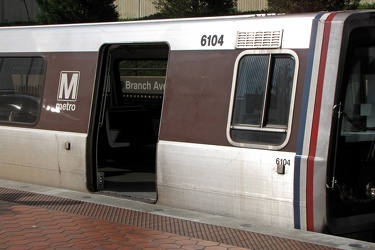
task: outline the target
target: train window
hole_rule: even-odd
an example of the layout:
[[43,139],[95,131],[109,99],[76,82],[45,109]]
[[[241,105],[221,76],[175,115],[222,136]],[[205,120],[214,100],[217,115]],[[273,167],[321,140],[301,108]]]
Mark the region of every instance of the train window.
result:
[[167,60],[150,60],[124,60],[119,62],[119,72],[121,80],[122,88],[122,92],[126,94],[139,94],[158,95],[162,95],[164,92],[165,79],[167,64]]
[[267,53],[257,54],[245,52],[241,54],[236,64],[236,71],[234,81],[234,86],[232,92],[232,99],[231,114],[228,125],[228,136],[233,144],[241,146],[258,147],[264,147],[277,149],[281,147],[286,143],[289,132],[290,115],[293,104],[293,94],[296,77],[297,58],[295,54],[291,52],[285,53]]
[[33,124],[38,120],[40,109],[40,103],[44,79],[44,59],[35,57],[27,58],[24,57],[20,58],[16,58],[4,57],[0,59],[0,121],[5,122],[18,123]]
[[121,84],[121,88],[124,99],[125,105],[141,105],[147,108],[152,113],[156,112],[155,116],[160,118],[160,113],[165,84],[165,79],[167,64],[167,59],[156,59],[124,60],[119,61],[118,70]]
[[346,141],[350,142],[359,141],[373,141],[375,137],[375,70],[374,66],[375,64],[375,46],[364,46],[362,47],[357,47],[353,50],[349,72],[349,79],[346,89],[346,93],[342,115],[343,113],[341,135],[345,136]]

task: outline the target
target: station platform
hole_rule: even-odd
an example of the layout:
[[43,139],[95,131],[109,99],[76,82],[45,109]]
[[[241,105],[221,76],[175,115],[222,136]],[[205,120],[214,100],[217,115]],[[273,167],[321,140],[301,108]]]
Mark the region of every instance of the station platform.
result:
[[375,249],[375,244],[361,241],[298,230],[284,229],[253,224],[249,222],[218,216],[176,209],[98,194],[83,193],[10,181],[0,180],[0,249],[73,249],[150,249],[204,249],[208,250],[269,249],[318,249],[322,250],[337,249]]

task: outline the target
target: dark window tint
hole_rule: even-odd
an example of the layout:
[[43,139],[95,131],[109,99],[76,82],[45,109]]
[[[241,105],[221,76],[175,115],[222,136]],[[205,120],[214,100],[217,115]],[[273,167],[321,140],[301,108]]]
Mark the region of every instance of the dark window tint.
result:
[[0,58],[0,121],[20,123],[34,124],[37,120],[39,116],[41,98],[44,80],[44,60],[41,58]]
[[253,144],[281,145],[285,141],[287,133],[293,86],[295,66],[295,61],[293,57],[289,55],[279,54],[272,55],[268,54],[262,55],[246,55],[239,60],[236,87],[234,99],[234,106],[230,130],[231,139],[235,142]]

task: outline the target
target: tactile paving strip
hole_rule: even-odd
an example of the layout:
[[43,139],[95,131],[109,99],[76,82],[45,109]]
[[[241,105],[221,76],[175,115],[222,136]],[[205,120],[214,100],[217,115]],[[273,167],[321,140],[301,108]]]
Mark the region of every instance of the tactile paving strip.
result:
[[308,243],[289,239],[235,229],[175,218],[115,207],[53,196],[6,188],[0,188],[0,200],[26,205],[40,207],[53,210],[81,215],[93,218],[106,220],[108,221],[146,228],[205,240],[251,249],[312,249],[329,250],[335,248]]

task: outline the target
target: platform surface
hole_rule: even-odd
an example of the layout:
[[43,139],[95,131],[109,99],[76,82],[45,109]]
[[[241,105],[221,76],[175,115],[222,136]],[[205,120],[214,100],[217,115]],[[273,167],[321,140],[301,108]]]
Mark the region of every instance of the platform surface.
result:
[[0,180],[0,249],[132,249],[197,249],[216,250],[233,249],[319,249],[323,250],[336,249],[375,249],[375,244],[322,234],[256,225],[246,222],[224,217],[176,209],[97,194],[83,193],[10,181]]

